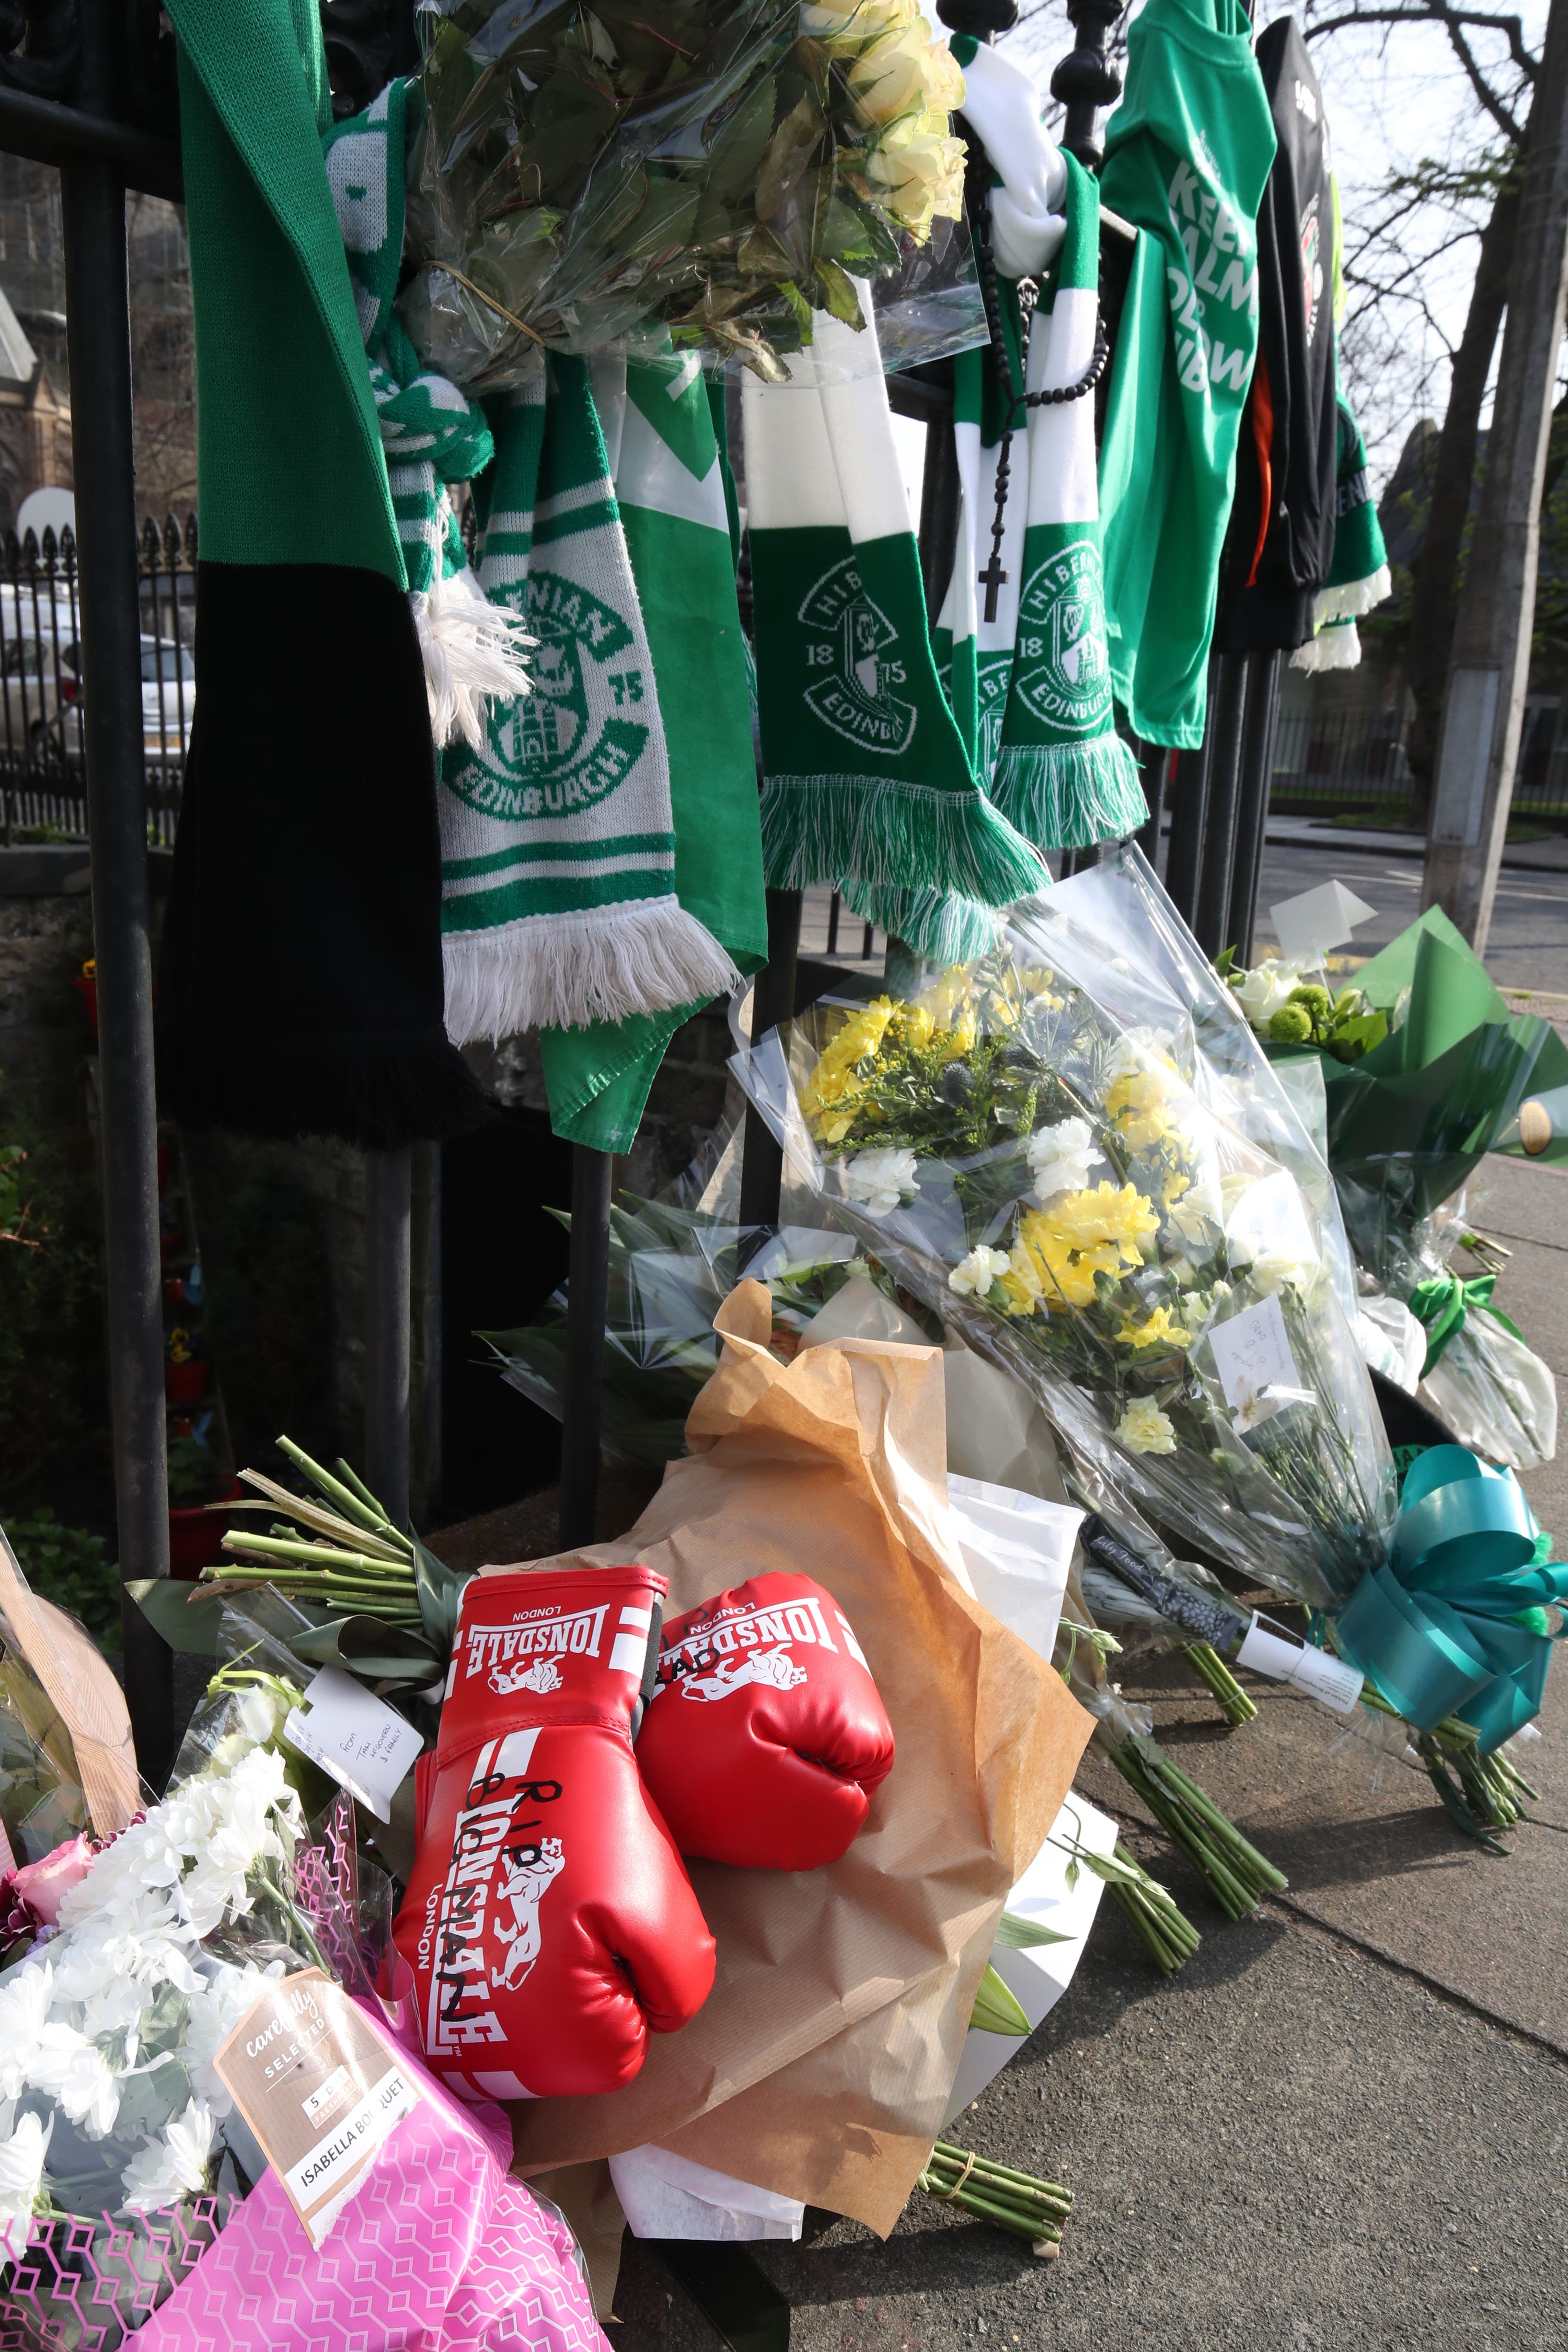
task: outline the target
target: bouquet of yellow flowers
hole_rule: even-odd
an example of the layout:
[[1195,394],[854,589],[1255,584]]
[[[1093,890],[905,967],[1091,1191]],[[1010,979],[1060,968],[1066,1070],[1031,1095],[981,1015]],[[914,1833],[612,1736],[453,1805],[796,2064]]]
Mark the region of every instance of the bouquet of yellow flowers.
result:
[[1390,1454],[1350,1321],[1354,1277],[1328,1172],[1223,986],[1197,953],[1134,850],[1014,909],[997,950],[898,996],[823,1003],[795,1024],[789,1063],[776,1037],[741,1061],[743,1082],[803,1175],[899,1283],[1036,1393],[1072,1454],[1134,1504],[1178,1550],[1315,1607],[1330,1608],[1385,1555],[1395,1500]]
[[949,127],[964,85],[945,42],[933,38],[915,0],[667,0],[656,10],[611,0],[438,0],[423,14],[429,46],[420,78],[421,125],[411,161],[407,225],[416,277],[401,302],[405,325],[424,361],[476,393],[520,382],[539,346],[586,354],[643,330],[667,330],[674,347],[732,354],[773,379],[785,375],[777,354],[810,344],[813,310],[864,324],[856,281],[900,279],[907,293],[937,290],[925,355],[956,345],[937,339],[943,296],[965,281],[969,329],[982,318],[962,213],[963,146]]

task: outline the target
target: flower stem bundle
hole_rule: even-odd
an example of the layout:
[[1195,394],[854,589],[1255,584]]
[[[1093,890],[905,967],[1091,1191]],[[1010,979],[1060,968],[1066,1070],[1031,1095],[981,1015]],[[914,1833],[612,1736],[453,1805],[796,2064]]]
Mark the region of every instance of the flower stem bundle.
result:
[[1190,1958],[1201,1941],[1200,1935],[1166,1890],[1142,1867],[1120,1841],[1114,1850],[1115,1870],[1100,1869],[1109,1890],[1163,1973],[1172,1974]]
[[1234,1921],[1248,1916],[1265,1893],[1284,1891],[1289,1882],[1240,1832],[1194,1780],[1179,1769],[1147,1735],[1134,1734],[1125,1743],[1110,1748],[1111,1760],[1172,1839],[1199,1868],[1217,1903]]
[[1074,2203],[1071,2190],[965,2151],[938,2139],[916,2185],[931,2197],[952,2203],[1003,2230],[1030,2242],[1036,2254],[1050,2260],[1057,2257],[1063,2228]]
[[[1451,1715],[1426,1732],[1406,1725],[1410,1741],[1451,1819],[1466,1833],[1500,1856],[1509,1851],[1497,1841],[1495,1831],[1513,1828],[1524,1817],[1525,1803],[1540,1802],[1540,1792],[1521,1774],[1502,1749],[1481,1755],[1476,1727]],[[1399,1719],[1396,1711],[1368,1681],[1361,1693],[1361,1704],[1377,1714]]]
[[241,1471],[241,1477],[310,1533],[306,1540],[292,1525],[276,1523],[268,1535],[239,1529],[223,1536],[222,1548],[233,1559],[204,1569],[202,1582],[231,1588],[270,1584],[292,1599],[311,1601],[338,1615],[368,1615],[417,1631],[421,1623],[417,1544],[392,1524],[384,1509],[347,1465],[339,1460],[334,1475],[288,1438],[279,1437],[279,1446],[325,1498],[324,1505],[301,1497],[254,1470]]
[[1213,1646],[1205,1641],[1183,1644],[1181,1654],[1216,1700],[1227,1724],[1237,1728],[1255,1719],[1258,1709]]

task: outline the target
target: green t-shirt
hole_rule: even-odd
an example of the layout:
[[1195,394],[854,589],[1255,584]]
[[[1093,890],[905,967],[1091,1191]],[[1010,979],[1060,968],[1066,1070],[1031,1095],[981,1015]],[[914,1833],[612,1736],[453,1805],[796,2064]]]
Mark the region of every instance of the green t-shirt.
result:
[[1256,219],[1277,142],[1241,0],[1151,0],[1130,29],[1127,95],[1110,121],[1101,184],[1104,204],[1141,230],[1118,333],[1100,465],[1105,589],[1113,688],[1137,734],[1148,742],[1193,749],[1204,739],[1206,664],[1215,615],[1220,556],[1232,499],[1238,427],[1253,372],[1258,336]]

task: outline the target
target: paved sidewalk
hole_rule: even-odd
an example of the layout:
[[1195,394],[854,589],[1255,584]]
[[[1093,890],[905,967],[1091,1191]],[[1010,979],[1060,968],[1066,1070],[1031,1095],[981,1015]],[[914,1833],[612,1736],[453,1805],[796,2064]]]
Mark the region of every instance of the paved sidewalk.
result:
[[[885,2246],[858,2226],[812,2214],[802,2244],[757,2247],[756,2261],[794,2305],[793,2352],[939,2352],[976,2343],[1053,2352],[1554,2352],[1568,2342],[1568,2289],[1559,2255],[1568,2162],[1568,2021],[1560,2003],[1568,1895],[1568,1664],[1556,1666],[1529,1769],[1544,1800],[1506,1860],[1487,1855],[1453,1831],[1424,1776],[1375,1756],[1321,1710],[1254,1680],[1259,1720],[1230,1733],[1177,1661],[1126,1675],[1176,1755],[1290,1875],[1290,1894],[1238,1927],[1226,1924],[1109,1766],[1089,1761],[1079,1785],[1121,1819],[1139,1856],[1171,1885],[1205,1936],[1187,1969],[1163,1981],[1108,1900],[1072,1990],[952,2132],[958,2142],[1072,2186],[1078,2203],[1057,2263],[1037,2262],[1007,2238],[917,2197]],[[1514,1250],[1497,1297],[1561,1377],[1568,1372],[1568,1175],[1498,1159],[1479,1220]],[[619,2352],[716,2352],[720,2340],[648,2252],[628,2240],[611,2341]],[[1555,1464],[1525,1481],[1542,1524],[1568,1532],[1568,1475]]]
[[[1425,858],[1426,844],[1423,836],[1405,832],[1356,829],[1305,816],[1271,814],[1268,822],[1267,841],[1275,844],[1374,852],[1420,860]],[[1568,837],[1557,836],[1536,842],[1506,845],[1501,863],[1505,866],[1568,874]]]

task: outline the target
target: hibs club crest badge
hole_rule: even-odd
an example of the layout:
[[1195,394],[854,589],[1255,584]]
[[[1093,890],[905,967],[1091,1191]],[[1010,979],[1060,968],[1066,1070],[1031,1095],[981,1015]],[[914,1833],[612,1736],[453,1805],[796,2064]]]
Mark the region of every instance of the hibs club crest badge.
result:
[[1095,735],[1110,724],[1111,692],[1106,647],[1101,566],[1098,547],[1085,539],[1057,551],[1037,567],[1025,586],[1020,602],[1016,646],[1017,672],[1015,688],[1038,722],[1058,735]]
[[863,752],[895,758],[907,751],[914,735],[918,714],[915,705],[897,693],[908,677],[895,625],[865,591],[854,558],[847,556],[821,576],[802,602],[797,617],[807,632],[805,702],[817,719]]
[[530,574],[526,583],[525,619],[538,645],[529,665],[533,691],[515,703],[491,702],[485,751],[447,761],[443,779],[458,796],[486,814],[503,819],[568,814],[599,803],[626,779],[650,739],[646,709],[653,686],[636,659],[633,635],[614,609],[582,585],[543,570]]

